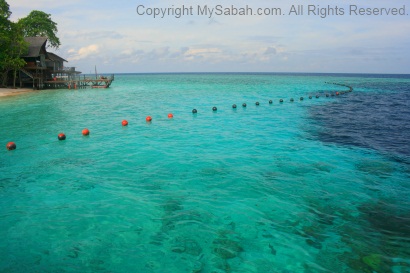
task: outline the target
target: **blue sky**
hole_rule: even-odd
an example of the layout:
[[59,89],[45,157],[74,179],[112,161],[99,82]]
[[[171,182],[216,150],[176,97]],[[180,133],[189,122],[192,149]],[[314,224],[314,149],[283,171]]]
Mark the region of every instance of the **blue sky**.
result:
[[[361,0],[343,1],[333,0],[291,1],[253,0],[217,1],[213,0],[205,1],[180,0],[170,1],[145,0],[137,1],[122,0],[112,1],[104,0],[96,1],[72,0],[68,1],[32,0],[8,0],[13,20],[24,17],[32,10],[40,10],[50,14],[58,26],[58,32],[62,45],[56,53],[69,61],[67,66],[75,66],[84,73],[93,72],[95,64],[100,72],[128,73],[137,72],[285,72],[374,73],[410,73],[410,15],[410,3],[406,0],[382,1],[378,0],[368,1]],[[267,16],[261,15],[215,15],[211,17],[197,14],[197,7],[206,5],[211,8],[220,5],[225,8],[233,6],[238,9],[249,6],[255,14],[258,8],[280,8],[284,15]],[[156,18],[146,15],[138,15],[137,8],[140,4],[144,6],[143,12],[148,8],[193,7],[193,14],[177,18],[171,15],[164,18]],[[349,4],[365,8],[401,8],[407,3],[405,16],[383,16],[349,15]],[[339,15],[319,16],[308,12],[308,5],[314,5],[325,10],[329,6],[334,9],[339,7]],[[304,15],[289,14],[292,5],[304,5]],[[340,14],[340,8],[344,8],[344,15]]]

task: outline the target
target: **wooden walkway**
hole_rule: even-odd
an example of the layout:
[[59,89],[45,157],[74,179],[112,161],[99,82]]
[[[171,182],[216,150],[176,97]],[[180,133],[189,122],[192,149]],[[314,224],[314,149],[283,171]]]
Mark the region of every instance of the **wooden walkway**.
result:
[[56,88],[60,89],[64,88],[73,89],[82,89],[90,87],[93,88],[108,88],[114,80],[114,75],[110,75],[112,76],[104,77],[106,76],[101,76],[97,78],[89,77],[77,77],[73,79],[56,78],[53,80],[49,81],[45,81],[44,84],[49,88]]

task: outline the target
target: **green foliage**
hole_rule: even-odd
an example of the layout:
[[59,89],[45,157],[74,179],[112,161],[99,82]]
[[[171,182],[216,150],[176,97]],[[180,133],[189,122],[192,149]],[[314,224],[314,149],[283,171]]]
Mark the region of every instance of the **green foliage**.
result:
[[22,30],[24,37],[36,37],[40,36],[48,38],[49,46],[54,48],[58,48],[61,44],[59,39],[56,35],[57,31],[58,33],[57,24],[51,19],[51,15],[41,11],[33,10],[29,15],[19,20],[18,23]]
[[25,61],[19,57],[26,52],[28,47],[28,43],[24,41],[24,38],[21,31],[20,27],[16,24],[12,22],[11,23],[10,31],[11,35],[9,36],[8,43],[8,47],[6,51],[7,55],[5,59],[7,60],[6,64],[6,68],[13,69],[18,69],[25,65]]
[[5,39],[7,38],[8,34],[10,31],[10,23],[9,18],[11,14],[10,9],[9,11],[9,6],[5,0],[0,0],[0,50],[4,50],[3,45],[4,47]]
[[[5,42],[5,46],[4,50],[0,54],[0,70],[2,74],[2,85],[5,86],[7,81],[8,71],[16,71],[25,65],[25,61],[20,56],[27,50],[28,44],[25,42],[20,29],[18,25],[11,22],[10,25],[10,34],[6,37]],[[15,86],[15,76],[14,78],[14,88]]]
[[3,19],[4,18],[8,20],[11,14],[11,12],[10,12],[8,3],[4,0],[0,0],[0,17],[1,17],[0,19]]
[[21,19],[16,23],[10,21],[11,12],[10,12],[8,3],[4,0],[0,0],[0,85],[4,86],[7,82],[7,77],[10,71],[14,71],[14,86],[15,84],[16,71],[25,65],[25,61],[21,57],[27,50],[28,44],[24,41],[24,37],[30,37],[43,36],[47,37],[51,47],[57,48],[61,45],[59,39],[56,35],[57,31],[57,24],[51,20],[50,14],[47,14],[41,11],[34,10],[27,16]]
[[20,57],[27,49],[27,44],[24,39],[21,29],[18,24],[14,23],[9,20],[11,13],[9,10],[9,6],[5,0],[0,0],[0,72],[1,80],[0,85],[6,85],[8,73],[13,70],[15,71],[19,69],[25,65],[25,61]]

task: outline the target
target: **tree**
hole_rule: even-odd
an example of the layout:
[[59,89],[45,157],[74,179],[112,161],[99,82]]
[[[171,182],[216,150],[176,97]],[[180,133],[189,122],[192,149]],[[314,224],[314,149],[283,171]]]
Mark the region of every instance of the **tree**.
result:
[[25,61],[21,57],[27,50],[28,44],[24,41],[24,37],[30,37],[43,36],[47,37],[50,44],[49,46],[57,49],[60,45],[59,39],[56,35],[57,31],[57,24],[51,20],[50,14],[34,10],[27,16],[21,19],[16,23],[10,21],[10,13],[9,6],[5,0],[0,0],[0,86],[6,86],[9,74],[12,70],[14,75],[13,86],[15,86],[17,71],[25,65]]
[[14,76],[13,87],[15,88],[16,75],[18,70],[25,65],[25,61],[21,59],[21,55],[27,50],[27,44],[24,40],[21,29],[17,24],[10,21],[9,18],[11,14],[9,10],[9,6],[5,0],[0,0],[0,73],[1,79],[0,86],[6,86],[9,72],[13,71]]
[[18,25],[11,22],[10,25],[10,34],[5,40],[5,46],[4,50],[0,55],[0,67],[2,75],[2,86],[6,86],[9,72],[13,70],[13,87],[15,88],[16,81],[17,71],[25,65],[25,61],[20,56],[26,51],[28,46],[27,42],[25,42]]
[[18,24],[12,23],[12,27],[11,28],[13,34],[14,32],[14,35],[12,35],[11,44],[9,50],[10,59],[8,65],[8,66],[12,71],[13,69],[13,88],[16,88],[16,83],[17,71],[25,65],[26,63],[21,57],[28,49],[28,44],[24,39],[21,28]]
[[40,36],[43,37],[47,37],[49,42],[49,47],[53,48],[58,49],[61,44],[59,39],[56,35],[57,31],[58,33],[57,24],[51,19],[51,15],[41,11],[33,10],[27,17],[21,18],[18,22],[19,27],[21,27],[24,37],[36,37]]
[[8,72],[5,68],[7,62],[8,56],[8,50],[10,45],[11,31],[11,25],[12,23],[9,19],[11,14],[8,3],[4,0],[0,0],[0,79],[1,77],[0,86],[4,86],[7,80],[7,76]]
[[8,3],[4,0],[0,0],[0,20],[4,18],[7,20],[8,20],[11,14],[11,12],[10,12]]
[[10,27],[11,23],[9,19],[11,13],[9,9],[9,6],[5,0],[0,0],[0,55],[3,55],[5,51],[4,51],[7,45],[8,35],[9,37],[10,31]]

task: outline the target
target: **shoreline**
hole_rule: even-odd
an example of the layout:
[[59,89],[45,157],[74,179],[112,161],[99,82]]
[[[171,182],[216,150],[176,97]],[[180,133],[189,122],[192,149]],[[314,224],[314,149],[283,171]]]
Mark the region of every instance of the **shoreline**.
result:
[[19,88],[15,89],[11,88],[0,88],[0,98],[3,97],[5,97],[14,96],[31,92],[37,91],[39,90],[34,90],[30,88]]

